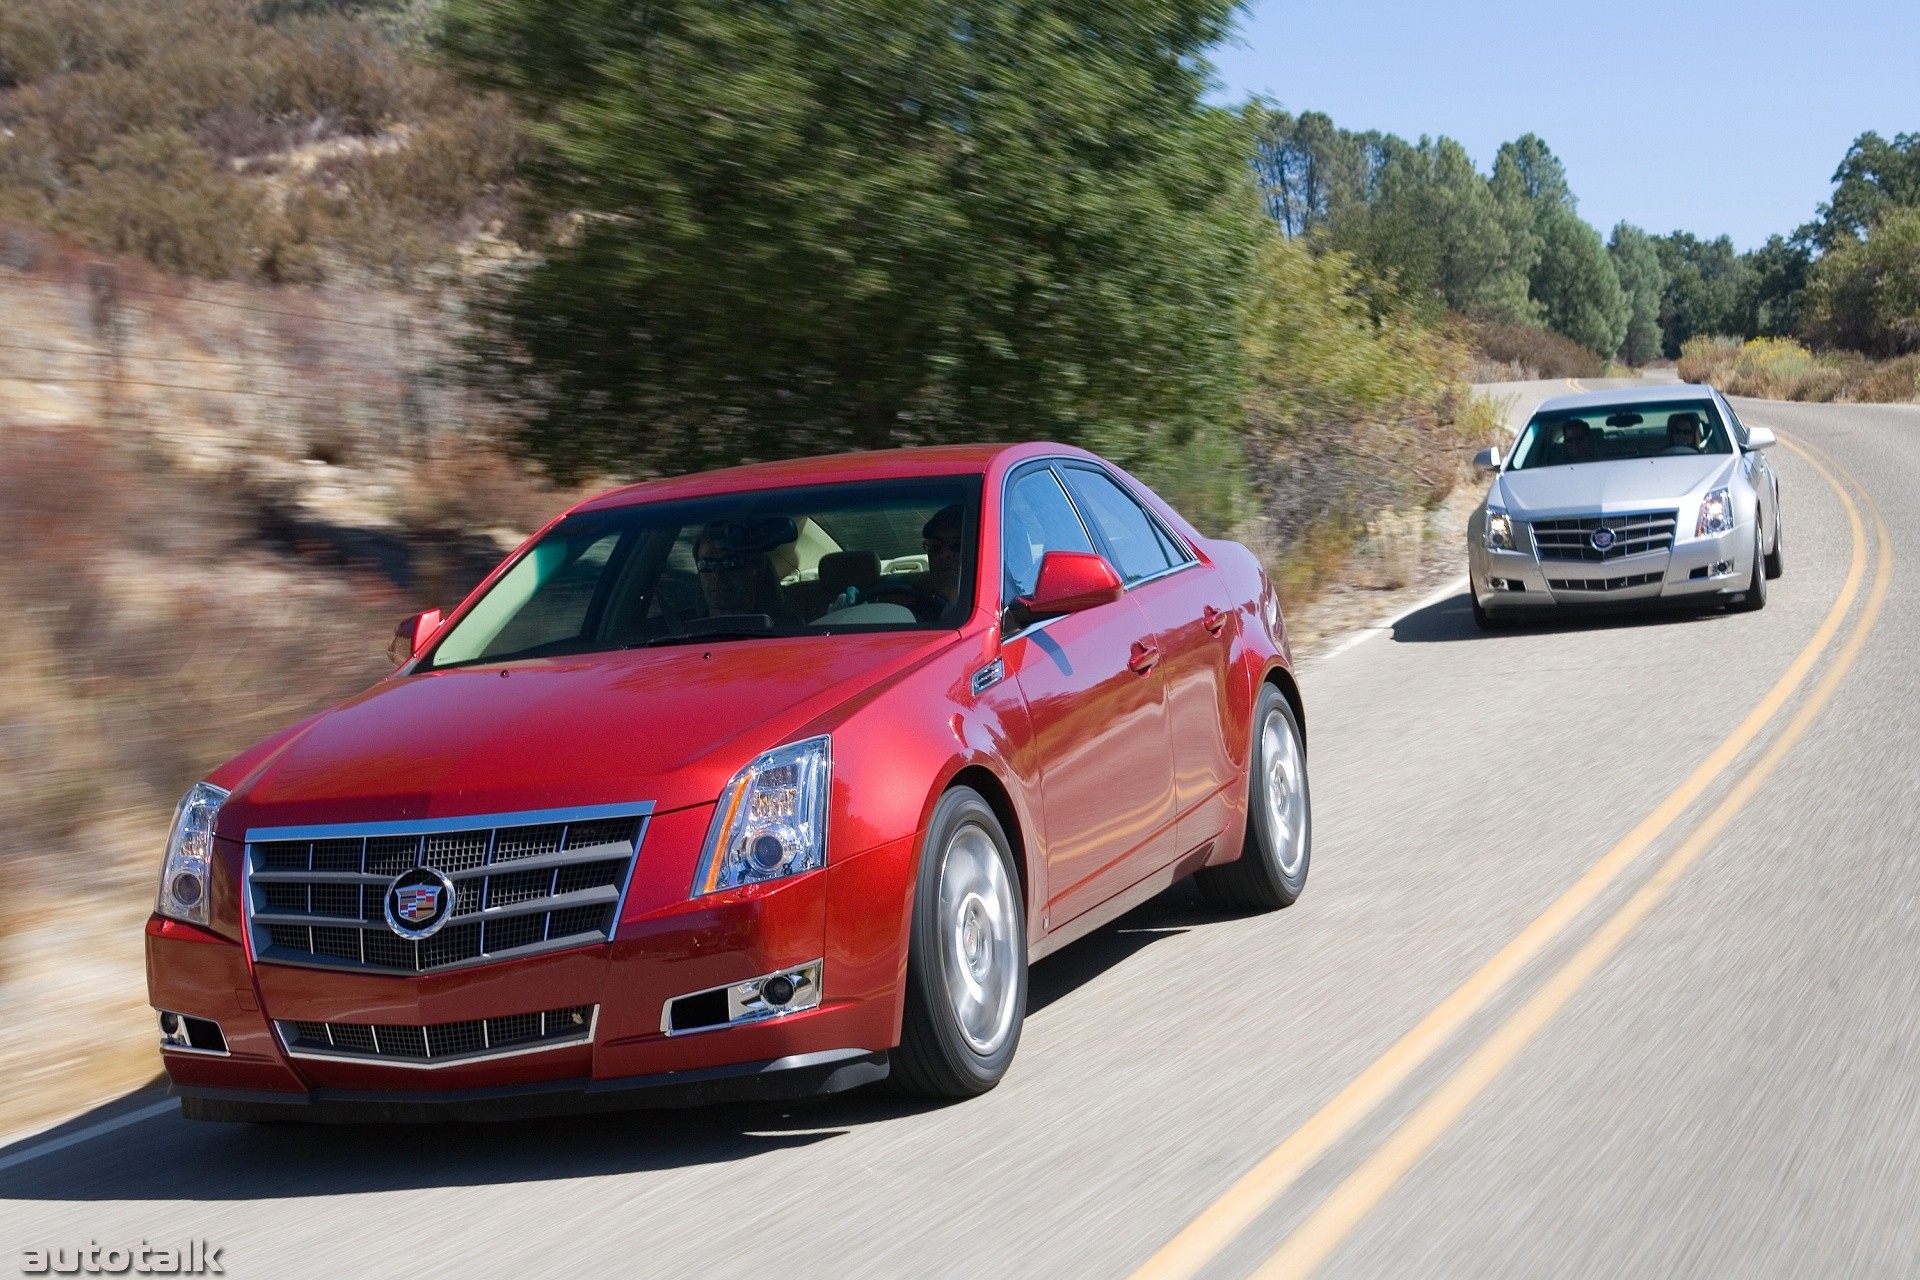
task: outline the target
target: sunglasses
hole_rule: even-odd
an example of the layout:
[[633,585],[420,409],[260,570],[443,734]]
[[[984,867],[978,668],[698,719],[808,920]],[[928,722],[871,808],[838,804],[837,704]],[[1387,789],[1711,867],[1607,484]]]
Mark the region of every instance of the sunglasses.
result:
[[752,557],[733,555],[722,557],[705,557],[696,559],[695,565],[698,572],[704,574],[723,572],[736,572],[752,567],[755,562]]
[[923,538],[923,550],[929,554],[942,553],[958,555],[961,549],[961,538]]

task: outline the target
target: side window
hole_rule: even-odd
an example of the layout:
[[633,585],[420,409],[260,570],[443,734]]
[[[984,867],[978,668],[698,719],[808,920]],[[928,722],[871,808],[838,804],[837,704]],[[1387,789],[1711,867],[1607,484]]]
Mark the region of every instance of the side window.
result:
[[621,534],[610,532],[567,548],[568,559],[541,584],[540,594],[508,622],[480,656],[494,657],[579,639],[595,593]]
[[1040,467],[1017,477],[1007,490],[1002,523],[1003,559],[1003,600],[1008,602],[1033,590],[1044,553],[1053,550],[1091,552],[1095,549],[1053,471]]
[[1080,467],[1066,468],[1067,481],[1078,505],[1108,547],[1117,571],[1125,582],[1132,583],[1182,563],[1186,557],[1172,558],[1165,538],[1137,502],[1104,473]]
[[1721,400],[1717,402],[1732,427],[1738,446],[1743,450],[1747,447],[1749,440],[1748,429],[1733,410],[1730,402]]

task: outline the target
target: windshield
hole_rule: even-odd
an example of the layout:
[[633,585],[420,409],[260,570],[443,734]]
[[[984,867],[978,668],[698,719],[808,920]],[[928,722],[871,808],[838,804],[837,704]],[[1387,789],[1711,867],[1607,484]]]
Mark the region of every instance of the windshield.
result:
[[421,669],[664,644],[733,640],[761,636],[951,628],[965,620],[971,601],[981,484],[977,476],[762,491],[580,513],[561,522],[524,553],[434,648]]
[[1552,466],[1661,457],[1732,453],[1733,448],[1725,426],[1711,401],[1691,400],[1674,402],[1592,407],[1573,411],[1542,412],[1525,426],[1511,453],[1508,470],[1535,469]]

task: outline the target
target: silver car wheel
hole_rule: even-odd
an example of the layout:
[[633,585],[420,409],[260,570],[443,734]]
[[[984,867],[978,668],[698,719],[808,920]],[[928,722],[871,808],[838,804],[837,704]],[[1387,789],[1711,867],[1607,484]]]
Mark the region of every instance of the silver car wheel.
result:
[[1260,759],[1264,769],[1263,801],[1280,873],[1290,881],[1298,872],[1305,850],[1306,807],[1300,783],[1305,769],[1300,747],[1284,714],[1276,707],[1270,710],[1262,727]]
[[939,917],[944,944],[941,949],[946,986],[958,1029],[974,1052],[989,1056],[1001,1046],[1013,1026],[1018,985],[1016,915],[1018,905],[997,847],[986,831],[968,822],[956,831],[943,855],[939,889]]

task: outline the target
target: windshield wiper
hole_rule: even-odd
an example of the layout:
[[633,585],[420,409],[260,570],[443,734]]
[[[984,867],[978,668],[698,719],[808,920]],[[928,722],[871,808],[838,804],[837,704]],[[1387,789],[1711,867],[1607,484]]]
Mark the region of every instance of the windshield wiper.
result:
[[760,638],[776,634],[773,618],[764,614],[740,614],[736,615],[719,615],[690,623],[687,630],[649,638],[624,647],[652,647],[717,639]]

